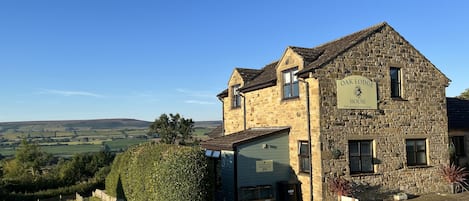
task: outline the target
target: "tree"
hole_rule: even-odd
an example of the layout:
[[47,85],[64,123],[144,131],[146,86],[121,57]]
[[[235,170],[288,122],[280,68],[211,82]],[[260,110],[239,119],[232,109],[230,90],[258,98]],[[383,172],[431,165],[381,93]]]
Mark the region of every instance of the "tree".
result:
[[458,96],[456,97],[458,98],[466,100],[469,100],[469,88],[468,88]]
[[50,163],[52,159],[52,155],[41,150],[37,144],[32,144],[28,143],[24,138],[21,143],[17,149],[15,155],[15,159],[10,160],[5,163],[4,169],[5,177],[16,178],[14,177],[30,176],[34,177],[38,176],[42,173],[41,168],[46,166]]
[[162,143],[169,144],[176,144],[176,139],[180,139],[182,144],[186,142],[184,140],[191,139],[194,128],[194,122],[190,119],[186,119],[182,117],[178,114],[172,115],[174,114],[169,114],[169,117],[167,114],[163,114],[151,124],[149,128],[150,130],[148,134],[152,134],[156,133],[159,134]]

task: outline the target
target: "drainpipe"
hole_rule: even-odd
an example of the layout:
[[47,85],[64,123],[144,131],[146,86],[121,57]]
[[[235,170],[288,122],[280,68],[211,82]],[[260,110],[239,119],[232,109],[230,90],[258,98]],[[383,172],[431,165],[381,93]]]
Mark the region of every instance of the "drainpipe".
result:
[[307,120],[308,140],[308,152],[310,167],[309,174],[309,178],[310,196],[310,200],[313,201],[313,186],[312,163],[311,138],[311,126],[310,121],[311,117],[310,110],[310,100],[309,87],[309,83],[304,79],[299,78],[298,80],[304,83],[305,83],[306,93],[306,104]]
[[243,118],[244,130],[248,129],[247,128],[246,117],[246,98],[244,94],[240,92],[239,94],[243,99]]
[[222,103],[222,123],[221,128],[222,126],[221,131],[223,133],[221,133],[223,137],[225,134],[225,128],[224,130],[225,126],[224,124],[225,122],[224,107],[224,101],[222,97],[218,97],[218,98]]

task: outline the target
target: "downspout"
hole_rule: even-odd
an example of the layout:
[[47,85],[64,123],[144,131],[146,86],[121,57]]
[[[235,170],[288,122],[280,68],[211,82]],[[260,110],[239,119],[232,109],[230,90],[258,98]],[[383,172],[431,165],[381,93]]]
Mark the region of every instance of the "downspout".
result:
[[244,94],[240,92],[239,94],[243,99],[243,122],[244,130],[248,129],[247,128],[246,113],[246,98]]
[[309,86],[309,82],[308,82],[304,79],[299,78],[298,80],[305,83],[306,93],[306,104],[307,120],[308,140],[308,154],[310,166],[309,174],[310,200],[313,201],[313,182],[312,167],[312,163],[311,138],[311,126],[310,119],[311,121],[310,106],[310,101]]
[[221,132],[223,133],[221,133],[223,137],[225,134],[225,128],[224,130],[225,126],[224,124],[225,122],[224,107],[224,101],[222,97],[218,96],[218,98],[222,103],[222,119]]

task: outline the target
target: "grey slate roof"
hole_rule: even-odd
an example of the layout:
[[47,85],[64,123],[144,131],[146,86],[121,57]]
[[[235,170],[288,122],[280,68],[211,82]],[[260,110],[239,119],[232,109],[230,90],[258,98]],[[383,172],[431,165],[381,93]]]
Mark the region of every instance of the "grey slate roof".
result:
[[245,83],[250,81],[252,80],[259,75],[262,71],[263,70],[256,69],[238,68],[235,69],[238,71],[242,78]]
[[201,146],[206,149],[217,150],[234,150],[238,145],[242,144],[263,138],[269,136],[285,132],[289,132],[290,127],[268,127],[264,128],[252,128],[232,134],[214,138],[200,143]]
[[465,100],[456,98],[447,98],[447,104],[448,124],[448,128],[450,131],[453,130],[469,130],[469,100]]
[[[306,63],[305,68],[299,72],[299,75],[309,72],[319,67],[355,45],[387,25],[386,23],[381,23],[371,27],[325,44],[319,46],[314,48],[295,47],[291,46],[289,47],[298,54],[303,57],[303,59]],[[277,61],[267,65],[263,68],[261,70],[237,68],[246,84],[240,89],[243,92],[247,92],[275,85],[277,80],[276,73],[276,67],[279,61]],[[227,91],[224,91],[217,95],[219,97],[227,97],[228,95]]]
[[[367,38],[371,35],[378,32],[383,28],[389,25],[385,22],[381,23],[365,29],[346,36],[338,39],[310,49],[308,50],[311,52],[303,53],[296,52],[301,55],[313,55],[313,58],[303,58],[310,63],[305,65],[304,69],[298,73],[301,78],[302,74],[313,71],[314,69],[322,67],[322,66],[335,58],[339,55],[353,47]],[[317,56],[318,52],[321,55]],[[303,52],[306,50],[302,50]]]
[[[290,46],[290,47],[294,52],[303,57],[305,64],[304,68],[298,72],[298,77],[307,77],[309,72],[314,72],[314,70],[322,67],[335,58],[366,39],[372,35],[380,31],[385,27],[391,27],[385,22],[383,22],[362,30],[313,48],[296,47]],[[253,75],[255,72],[249,77],[253,78],[241,88],[241,92],[247,92],[276,85],[276,69],[278,61],[266,66],[258,71],[259,75]],[[228,96],[228,93],[220,93],[217,97],[224,97]]]
[[275,85],[277,77],[276,76],[276,68],[278,61],[272,63],[267,65],[263,68],[261,70],[258,76],[254,79],[244,85],[240,90],[244,92],[255,90],[257,89]]

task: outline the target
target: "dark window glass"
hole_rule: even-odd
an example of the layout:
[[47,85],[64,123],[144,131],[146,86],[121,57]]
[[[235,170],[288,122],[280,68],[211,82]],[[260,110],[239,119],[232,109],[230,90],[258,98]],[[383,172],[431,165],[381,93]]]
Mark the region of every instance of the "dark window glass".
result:
[[232,103],[232,107],[235,108],[240,107],[241,105],[241,98],[239,92],[240,85],[236,85],[232,87],[233,94]]
[[411,140],[406,140],[406,148],[407,164],[408,166],[427,165],[426,148],[426,140],[424,139],[413,139]]
[[455,149],[455,154],[458,156],[465,156],[465,149],[464,136],[455,136],[451,137],[451,142],[452,142]]
[[300,141],[299,144],[299,164],[300,172],[309,172],[310,170],[310,164],[311,162],[309,158],[308,143],[307,141]]
[[283,98],[285,99],[299,97],[299,85],[297,77],[295,74],[299,71],[298,70],[297,68],[293,68],[285,71],[284,70],[282,74],[283,76]]
[[372,141],[370,140],[356,140],[352,141],[349,141],[349,149],[350,171],[352,174],[357,173],[370,173],[374,172],[373,163],[373,152]]
[[401,75],[400,68],[391,67],[390,69],[391,85],[391,97],[401,97]]

